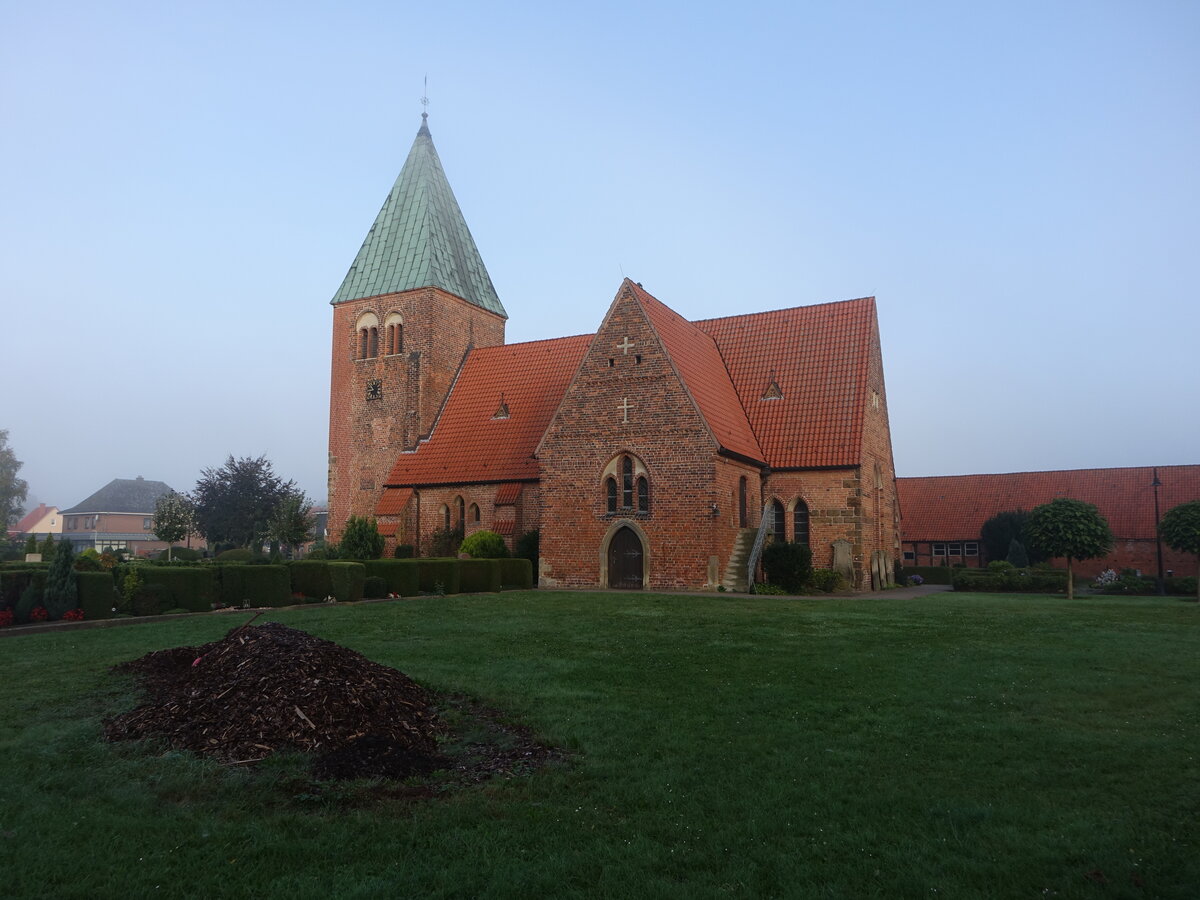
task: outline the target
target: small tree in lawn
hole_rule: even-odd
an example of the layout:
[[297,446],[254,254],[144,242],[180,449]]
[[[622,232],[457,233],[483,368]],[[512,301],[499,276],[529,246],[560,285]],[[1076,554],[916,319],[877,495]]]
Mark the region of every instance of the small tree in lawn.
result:
[[52,620],[59,620],[68,612],[78,607],[77,584],[77,577],[74,567],[74,556],[72,544],[67,539],[58,543],[47,574],[43,598],[43,604]]
[[376,520],[372,518],[351,516],[346,525],[338,550],[340,558],[365,560],[381,558],[386,540],[378,533]]
[[1160,536],[1169,546],[1178,551],[1196,555],[1198,561],[1197,584],[1197,599],[1200,600],[1200,501],[1192,501],[1175,506],[1162,517],[1159,526]]
[[183,495],[173,491],[160,496],[156,502],[153,520],[154,533],[158,539],[168,543],[168,561],[172,559],[171,545],[182,540],[194,530],[194,509],[191,500]]
[[1025,528],[1033,548],[1048,558],[1066,557],[1068,573],[1068,599],[1073,599],[1073,561],[1100,557],[1109,552],[1113,544],[1113,536],[1107,522],[1094,505],[1072,499],[1061,497],[1035,508],[1030,514]]

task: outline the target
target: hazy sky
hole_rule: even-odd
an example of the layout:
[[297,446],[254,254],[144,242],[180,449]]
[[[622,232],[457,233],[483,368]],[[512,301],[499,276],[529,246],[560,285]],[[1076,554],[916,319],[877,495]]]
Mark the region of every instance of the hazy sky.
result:
[[746,3],[61,2],[0,0],[0,229],[3,367],[0,417],[35,497],[67,508],[116,477],[146,476],[184,490],[228,456],[266,455],[316,500],[325,499],[331,299],[402,164],[420,122],[422,79],[428,75],[430,127],[445,168],[508,314],[509,342],[594,331],[625,274],[690,319],[876,295],[898,474],[913,475],[1200,463],[1199,316],[1194,290],[1200,282],[1200,5],[1194,2]]

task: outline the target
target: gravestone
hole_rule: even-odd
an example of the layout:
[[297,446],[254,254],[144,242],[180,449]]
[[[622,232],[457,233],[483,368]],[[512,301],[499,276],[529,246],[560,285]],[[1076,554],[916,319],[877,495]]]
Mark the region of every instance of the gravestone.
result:
[[843,539],[839,539],[832,542],[833,554],[833,570],[841,574],[849,587],[853,588],[855,584],[853,561],[851,552],[852,546],[849,542]]

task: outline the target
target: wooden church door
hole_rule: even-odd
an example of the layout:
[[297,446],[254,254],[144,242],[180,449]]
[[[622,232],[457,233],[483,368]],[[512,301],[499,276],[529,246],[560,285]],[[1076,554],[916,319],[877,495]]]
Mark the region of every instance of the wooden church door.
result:
[[644,562],[644,553],[640,538],[632,529],[623,527],[618,530],[611,539],[608,551],[608,582],[610,587],[624,589],[639,589],[643,588]]

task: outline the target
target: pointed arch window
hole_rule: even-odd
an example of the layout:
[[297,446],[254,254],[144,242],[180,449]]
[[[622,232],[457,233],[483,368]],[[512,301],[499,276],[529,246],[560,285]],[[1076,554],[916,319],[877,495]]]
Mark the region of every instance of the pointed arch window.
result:
[[748,482],[746,476],[739,477],[738,490],[738,519],[740,528],[746,528],[748,516],[747,513],[748,500],[747,496],[748,490]]
[[605,509],[608,514],[626,513],[650,514],[650,493],[649,474],[643,462],[630,454],[622,454],[610,460],[602,475],[602,481],[605,503]]
[[773,516],[772,528],[775,541],[782,543],[786,541],[786,514],[784,506],[782,502],[777,499],[772,504]]
[[809,517],[809,508],[804,500],[797,498],[793,512],[793,525],[794,543],[810,546]]
[[481,518],[480,513],[480,509],[478,505],[474,503],[472,503],[469,508],[469,520],[474,523],[479,523]]
[[448,531],[450,529],[451,519],[450,509],[448,505],[442,503],[441,508],[441,512],[443,520],[443,528]]
[[455,522],[456,526],[462,526],[465,521],[465,505],[462,496],[455,497]]

